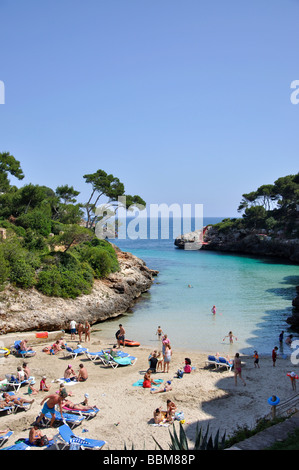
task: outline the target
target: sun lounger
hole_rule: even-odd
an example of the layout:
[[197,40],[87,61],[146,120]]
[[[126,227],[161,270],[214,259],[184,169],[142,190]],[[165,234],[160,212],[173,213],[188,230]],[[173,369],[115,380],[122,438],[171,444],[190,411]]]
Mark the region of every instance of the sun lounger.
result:
[[[64,351],[64,355],[67,356],[72,355],[70,356],[74,359],[79,355],[83,354],[87,352],[87,348],[78,348],[74,349],[70,347],[67,346],[63,351]],[[67,354],[68,353],[70,354]]]
[[0,436],[0,447],[2,447],[8,440],[11,435],[13,435],[13,431],[11,431],[7,432],[7,433]]
[[[19,410],[27,411],[30,410],[32,403],[30,403],[24,402],[22,405],[21,403],[19,404],[13,403],[12,405],[8,405],[12,407],[12,412],[15,413]],[[15,398],[16,396],[14,392],[7,392],[10,396]]]
[[[70,447],[70,450],[89,449],[99,450],[107,443],[103,440],[99,440],[91,439],[87,438],[83,439],[75,435],[74,435],[72,431],[68,425],[64,425],[59,427],[59,434],[56,436],[54,436],[55,445],[57,449],[63,450]],[[62,448],[61,446],[62,443]]]
[[24,444],[32,448],[44,449],[44,450],[54,445],[54,440],[49,440],[48,444],[44,446],[37,446],[36,444],[30,443],[29,438],[27,438],[23,440]]
[[86,357],[92,361],[93,362],[101,358],[99,357],[102,356],[104,354],[103,351],[94,352],[90,352],[87,348],[87,352],[86,350],[85,353]]
[[29,350],[24,351],[20,349],[21,340],[17,340],[19,341],[15,341],[14,345],[11,348],[11,349],[14,353],[16,355],[20,357],[31,357],[35,355],[37,351]]
[[68,408],[67,406],[63,406],[63,410],[68,413],[77,415],[82,416],[87,420],[92,418],[96,416],[99,411],[99,409],[97,408],[91,408],[88,410],[77,410],[73,408]]
[[6,377],[8,381],[6,385],[14,390],[14,392],[18,392],[20,388],[21,387],[29,384],[31,380],[34,380],[34,377],[30,377],[27,379],[20,382],[16,377],[14,374],[6,374]]
[[15,444],[11,446],[0,449],[1,450],[29,450],[30,448],[30,446],[29,446],[23,442],[22,442]]
[[233,361],[230,361],[223,357],[219,357],[218,360],[219,362],[218,367],[226,367],[227,369],[232,370],[233,365]]
[[0,413],[4,413],[9,414],[13,413],[14,409],[14,405],[8,405],[3,408],[0,408]]
[[129,355],[127,356],[122,357],[118,356],[112,356],[111,354],[105,353],[104,355],[100,357],[100,358],[104,365],[111,366],[112,368],[116,368],[119,366],[123,366],[134,365],[137,360],[137,358]]
[[233,361],[229,361],[229,360],[223,357],[218,357],[210,355],[209,354],[208,358],[205,363],[207,365],[213,365],[217,368],[224,367],[227,369],[232,370],[233,365]]
[[[60,423],[65,422],[69,423],[69,426],[72,428],[80,424],[85,419],[84,416],[74,415],[76,414],[64,413],[61,417],[61,413],[57,411],[55,411],[55,421],[60,422]],[[47,422],[51,421],[52,417],[51,413],[47,413],[46,412],[45,417],[46,422]]]

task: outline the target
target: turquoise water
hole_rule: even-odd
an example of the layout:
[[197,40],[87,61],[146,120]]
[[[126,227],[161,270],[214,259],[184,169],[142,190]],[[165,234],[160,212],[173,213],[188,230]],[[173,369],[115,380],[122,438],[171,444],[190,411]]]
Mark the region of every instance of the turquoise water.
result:
[[[144,260],[149,268],[156,269],[160,272],[149,292],[143,295],[131,312],[117,319],[102,323],[97,327],[107,335],[113,337],[120,321],[125,326],[127,338],[137,340],[142,344],[152,347],[159,347],[156,331],[159,324],[171,340],[173,349],[186,349],[233,355],[237,351],[243,354],[250,354],[256,349],[262,354],[270,354],[274,346],[278,344],[278,334],[284,329],[286,337],[291,331],[285,321],[292,311],[291,302],[295,295],[295,286],[299,284],[298,266],[286,263],[280,260],[233,255],[206,251],[186,251],[178,249],[174,246],[173,239],[167,240],[120,240],[115,242],[122,250],[131,252]],[[224,337],[231,330],[237,338],[232,346]],[[212,305],[216,305],[216,316],[211,314]],[[284,345],[285,354],[292,351]]]

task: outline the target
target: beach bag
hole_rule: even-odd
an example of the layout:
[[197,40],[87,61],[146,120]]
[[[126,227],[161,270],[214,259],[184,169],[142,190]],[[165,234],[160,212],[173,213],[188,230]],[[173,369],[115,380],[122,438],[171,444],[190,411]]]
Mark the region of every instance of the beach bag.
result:
[[184,413],[182,412],[175,412],[175,416],[174,419],[176,420],[180,420],[178,421],[184,420]]
[[119,329],[115,334],[116,339],[118,339],[118,338],[120,331]]
[[39,439],[36,440],[36,445],[39,447],[45,446],[49,444],[49,441],[46,435],[43,436]]
[[183,378],[184,372],[183,371],[179,369],[177,372],[177,378]]

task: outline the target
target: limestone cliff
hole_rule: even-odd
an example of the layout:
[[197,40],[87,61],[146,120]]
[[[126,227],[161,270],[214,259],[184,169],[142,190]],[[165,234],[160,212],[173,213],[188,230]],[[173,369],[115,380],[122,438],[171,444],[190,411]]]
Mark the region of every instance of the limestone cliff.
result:
[[33,289],[26,290],[18,289],[10,285],[5,288],[0,294],[0,334],[20,331],[43,330],[52,331],[62,329],[68,329],[70,320],[81,321],[87,321],[92,324],[123,314],[131,307],[139,296],[150,288],[153,282],[153,277],[159,273],[148,268],[144,261],[129,253],[122,252],[116,248],[120,268],[119,272],[111,274],[104,280],[95,280],[92,292],[88,295],[82,295],[75,299],[65,299],[53,297],[48,297]]

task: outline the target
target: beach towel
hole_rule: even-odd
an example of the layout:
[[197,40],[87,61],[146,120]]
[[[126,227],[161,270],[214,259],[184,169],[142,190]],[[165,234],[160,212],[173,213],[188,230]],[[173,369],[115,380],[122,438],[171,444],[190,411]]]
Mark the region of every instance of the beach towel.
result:
[[[139,386],[143,387],[143,379],[140,379],[140,380],[134,383],[133,382],[133,386]],[[155,381],[158,385],[159,384],[163,383],[164,380],[162,379],[155,379]]]

